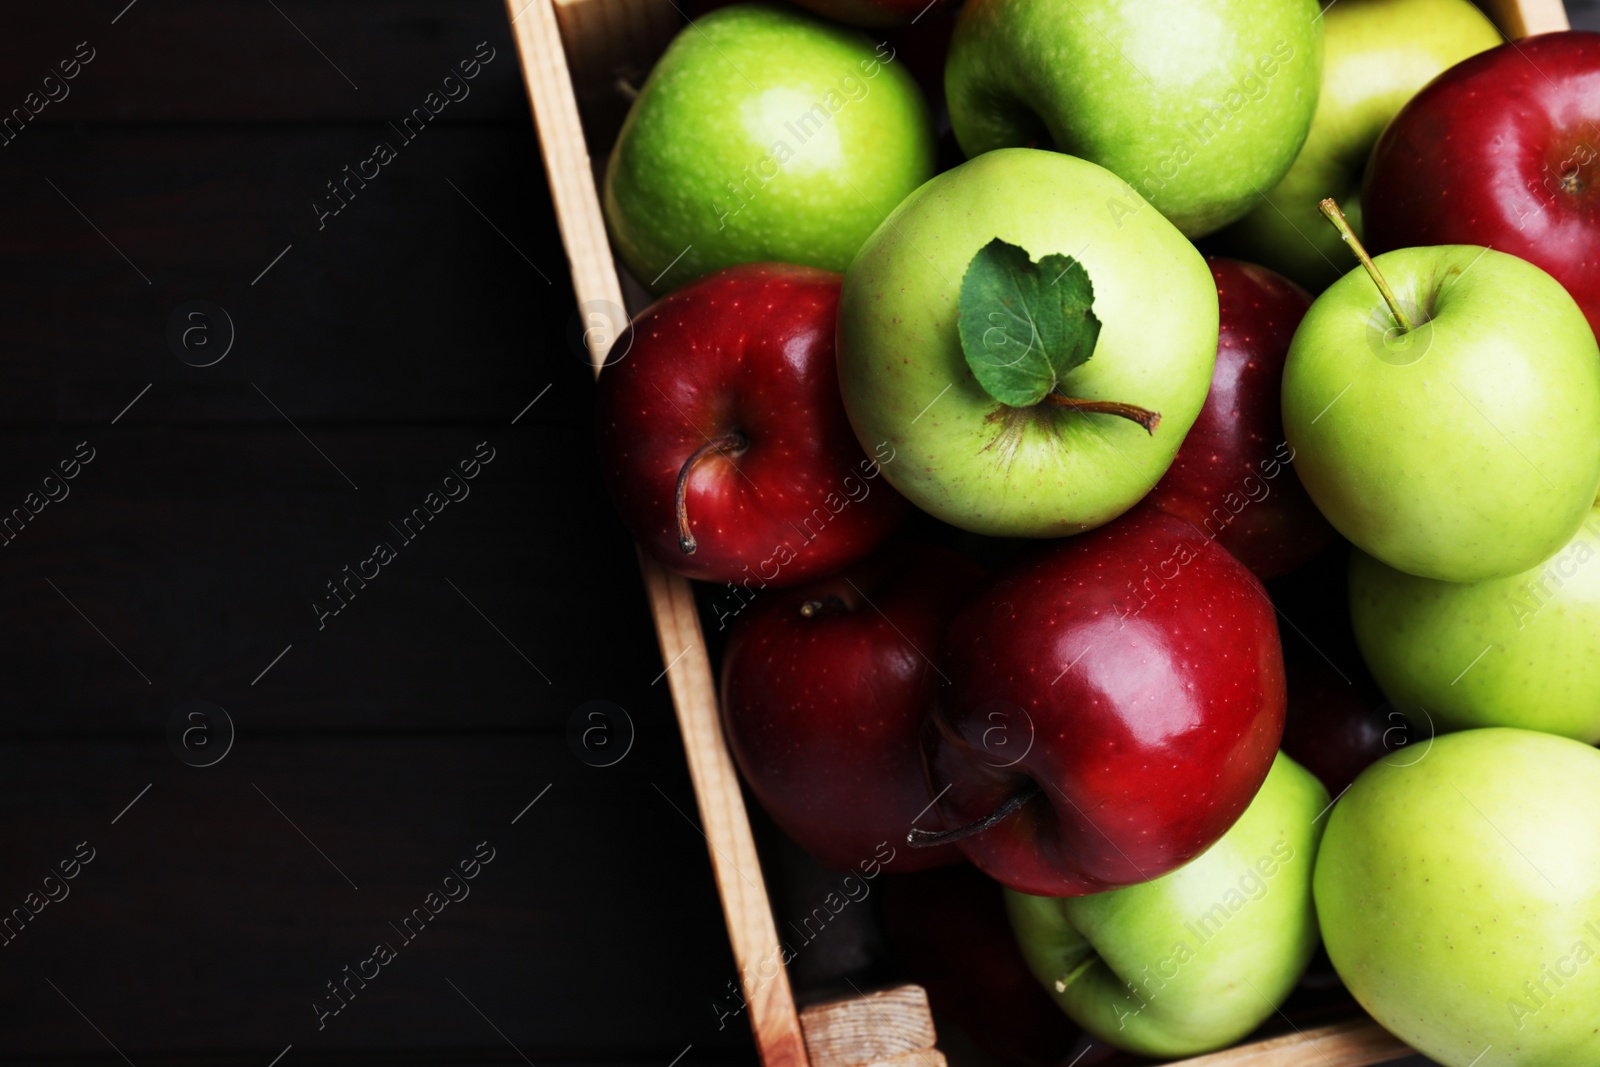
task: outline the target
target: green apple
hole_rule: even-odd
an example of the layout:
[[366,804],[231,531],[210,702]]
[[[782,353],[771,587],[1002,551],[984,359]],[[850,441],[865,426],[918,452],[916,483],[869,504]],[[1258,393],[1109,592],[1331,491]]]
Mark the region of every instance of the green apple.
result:
[[1521,573],[1553,555],[1578,531],[1600,487],[1600,354],[1583,313],[1559,283],[1538,268],[1512,255],[1473,246],[1446,245],[1390,251],[1374,260],[1412,329],[1404,330],[1371,278],[1358,268],[1337,281],[1312,304],[1294,336],[1285,366],[1282,400],[1285,433],[1302,483],[1326,518],[1359,549],[1408,574],[1455,582],[1478,581]]
[[1316,861],[1313,890],[1323,939],[1338,974],[1361,1005],[1385,1028],[1444,1067],[1566,1067],[1600,1062],[1600,1032],[1595,1015],[1600,989],[1600,751],[1576,741],[1530,731],[1495,727],[1437,737],[1423,756],[1387,757],[1364,772],[1333,809]]
[[970,157],[999,147],[1043,144],[1099,163],[1125,179],[1190,237],[1202,236],[1244,215],[1288,170],[1306,136],[1316,104],[1322,64],[1322,27],[1316,0],[968,0],[959,15],[948,54],[945,79],[950,120],[962,150]]
[[726,7],[696,20],[679,34],[660,58],[630,109],[606,169],[604,210],[613,244],[636,277],[655,292],[674,289],[707,272],[738,263],[774,260],[843,271],[861,244],[892,208],[936,171],[932,123],[919,87],[888,45],[874,46],[865,35],[786,6],[761,3]]
[[[1122,180],[1094,164],[1053,151],[1010,149],[987,153],[933,179],[902,203],[865,244],[844,278],[838,333],[838,362],[844,403],[859,438],[894,460],[881,466],[885,477],[918,506],[957,527],[995,536],[1058,537],[1107,523],[1137,502],[1164,473],[1207,397],[1218,340],[1218,301],[1211,271],[1190,242]],[[1002,320],[986,309],[957,321],[969,272],[996,237],[1041,261],[1057,256],[1092,293],[1092,310],[1100,328],[1089,359],[1062,376],[1044,403],[1006,403],[979,381],[962,334]],[[1060,406],[1065,396],[1138,408],[1160,417],[1150,430],[1126,417]],[[1048,294],[1063,288],[1053,272],[1043,283]],[[999,352],[1007,350],[1008,329],[996,328]],[[1012,339],[1012,348],[1030,353],[1031,338]]]
[[1362,179],[1368,158],[1386,124],[1419,89],[1439,73],[1470,56],[1503,43],[1503,37],[1469,0],[1340,0],[1324,12],[1324,65],[1318,105],[1303,147],[1288,173],[1248,215],[1218,236],[1227,252],[1275,269],[1317,292],[1334,282],[1348,268],[1348,255],[1337,233],[1320,219],[1318,201],[1331,196],[1347,206],[1353,231],[1361,235],[1359,208]]
[[1589,743],[1600,741],[1600,563],[1591,564],[1600,554],[1600,509],[1593,509],[1576,535],[1550,559],[1519,575],[1473,583],[1442,582],[1401,573],[1358,551],[1351,555],[1349,593],[1353,630],[1368,667],[1389,698],[1403,706],[1422,708],[1438,730],[1507,726],[1559,734]]
[[1034,897],[1006,890],[1013,927],[1030,969],[1073,1020],[1094,1036],[1125,1050],[1157,1058],[1189,1056],[1234,1043],[1265,1021],[1293,989],[1319,942],[1311,895],[1312,871],[1329,797],[1313,775],[1280,752],[1258,794],[1234,826],[1206,852],[1182,868],[1142,884],[1078,898]]

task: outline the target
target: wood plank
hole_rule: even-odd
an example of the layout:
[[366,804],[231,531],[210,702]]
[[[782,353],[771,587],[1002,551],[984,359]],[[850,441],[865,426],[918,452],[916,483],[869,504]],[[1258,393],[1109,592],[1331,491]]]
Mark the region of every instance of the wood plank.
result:
[[871,1064],[933,1064],[929,1057],[918,1055],[932,1050],[937,1039],[926,992],[920,986],[907,984],[863,994],[853,993],[806,1007],[800,1017],[811,1067],[860,1067]]
[[[737,777],[721,730],[712,671],[690,585],[641,554],[640,562],[684,744],[751,1027],[765,1067],[806,1067],[806,1052],[786,972],[780,961],[782,952]],[[608,245],[560,30],[551,0],[508,0],[507,13],[512,22],[579,307],[586,313],[599,309],[620,317],[622,293]],[[614,335],[609,329],[587,333],[597,374]]]
[[[578,762],[560,738],[270,739],[243,733],[224,761],[200,770],[174,760],[162,741],[24,743],[0,747],[1,910],[21,906],[47,874],[86,841],[95,855],[0,951],[0,1031],[8,1063],[64,1055],[120,1063],[107,1039],[141,1067],[221,1051],[248,1052],[259,1067],[293,1044],[285,1064],[322,1062],[340,1052],[395,1050],[395,1062],[445,1062],[454,1049],[492,1050],[498,1062],[521,1062],[506,1040],[535,1063],[599,1050],[664,1066],[692,1043],[691,1063],[752,1052],[742,1026],[717,1028],[711,1005],[734,976],[698,831],[687,819],[690,791],[672,730],[641,730],[638,752],[603,771]],[[339,1013],[322,1019],[311,1005],[334,1006],[325,984],[359,968],[381,941],[397,952]],[[495,856],[461,890],[442,881],[485,840]],[[419,906],[439,913],[406,940],[394,927]],[[426,895],[447,890],[460,899],[429,906]]]
[[[41,431],[0,430],[0,520],[0,592],[9,626],[0,657],[9,697],[0,731],[11,737],[162,730],[174,708],[188,699],[216,700],[254,731],[534,729],[559,732],[580,703],[604,697],[631,711],[666,705],[643,596],[629,560],[630,542],[605,495],[587,441],[589,384],[578,366],[579,383],[557,385],[513,427],[507,423],[532,396],[509,397],[497,426],[367,428],[293,427],[163,428],[171,396],[154,387],[136,406],[150,423]],[[95,451],[69,482],[58,471],[83,440]],[[461,460],[474,461],[484,440],[495,457],[470,481],[459,478]],[[440,512],[421,524],[413,514],[454,470],[458,477],[433,499]],[[379,540],[393,546],[397,558],[381,567],[364,565]],[[335,581],[347,606],[324,618],[312,606],[337,607],[325,584]],[[12,515],[30,496],[41,508],[24,526]]]
[[[27,19],[14,19],[0,40],[0,114],[23,104],[27,93],[47,89],[60,99],[44,105],[30,125],[90,122],[387,121],[416,108],[485,41],[499,52],[465,88],[450,88],[460,99],[441,108],[438,122],[526,121],[526,105],[501,5],[493,0],[384,0],[134,0],[56,0],[29,10]],[[87,42],[94,57],[60,88],[60,62],[73,56],[80,42]],[[55,72],[59,85],[45,87],[42,78]]]
[[1304,1067],[1308,1064],[1320,1064],[1326,1067],[1363,1067],[1395,1061],[1415,1054],[1412,1050],[1368,1018],[1364,1017],[1248,1044],[1204,1056],[1179,1061],[1183,1067]]
[[860,1065],[860,1067],[946,1067],[947,1061],[943,1053],[936,1048],[929,1048],[906,1052]]
[[[164,396],[163,419],[188,422],[281,420],[249,384],[254,382],[295,420],[382,421],[503,420],[553,379],[583,385],[586,364],[533,140],[524,127],[430,128],[408,145],[386,124],[310,128],[34,129],[0,155],[0,197],[8,203],[7,254],[0,267],[0,318],[7,337],[5,387],[0,393],[0,424],[99,423],[112,417],[149,382]],[[213,367],[189,366],[169,345],[167,325],[181,305],[203,299],[225,308],[235,328],[233,349]],[[379,139],[395,144],[398,155],[336,215],[319,221],[312,205],[334,203],[325,184],[370,154]],[[586,409],[587,393],[572,392],[566,402]],[[151,410],[140,404],[127,421],[142,422]]]

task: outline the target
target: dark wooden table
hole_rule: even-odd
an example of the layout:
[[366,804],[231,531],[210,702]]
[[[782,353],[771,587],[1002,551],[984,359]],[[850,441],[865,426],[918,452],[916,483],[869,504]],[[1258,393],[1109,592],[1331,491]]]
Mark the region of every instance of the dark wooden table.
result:
[[[0,1060],[9,1063],[531,1063],[700,1064],[750,1060],[744,1025],[719,1028],[711,1004],[735,977],[631,549],[600,488],[592,457],[589,373],[578,346],[570,289],[503,10],[497,0],[95,0],[11,10],[0,47],[0,179],[0,585],[7,637],[0,645]],[[570,737],[596,699],[627,710],[632,747],[612,766]]]
[[[29,108],[0,133],[0,360],[0,520],[0,581],[5,613],[0,775],[0,917],[35,904],[0,934],[0,1061],[235,1062],[287,1067],[316,1062],[616,1062],[683,1066],[750,1057],[745,1027],[718,1028],[708,1003],[735,977],[631,549],[593,469],[590,374],[574,341],[572,297],[503,6],[495,1],[104,0],[19,7],[0,36],[0,115]],[[612,767],[589,766],[568,741],[569,718],[591,699],[620,704],[636,727],[631,752]],[[495,857],[469,881],[444,879],[482,843]],[[91,851],[75,878],[44,881],[61,862]],[[432,106],[420,134],[390,125]],[[382,941],[396,950],[388,964],[364,963]],[[326,583],[349,582],[338,614]],[[364,166],[382,141],[394,158]]]

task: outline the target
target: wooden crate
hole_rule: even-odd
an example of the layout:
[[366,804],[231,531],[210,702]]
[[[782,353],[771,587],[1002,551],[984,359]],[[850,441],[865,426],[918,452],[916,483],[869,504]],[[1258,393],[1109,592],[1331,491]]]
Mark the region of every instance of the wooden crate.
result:
[[[721,729],[713,672],[689,582],[639,552],[640,564],[672,695],[752,1029],[764,1067],[943,1067],[925,994],[918,986],[904,986],[812,1005],[798,1012],[784,968],[765,978],[762,963],[776,958],[779,940],[740,787]],[[683,24],[684,16],[675,0],[507,0],[590,356],[597,374],[629,311],[641,310],[648,296],[620,272],[609,246],[600,205],[597,168],[604,164],[632,91]],[[1390,1062],[1413,1052],[1365,1016],[1185,1060],[1186,1067],[1353,1067]],[[1509,39],[1569,28],[1562,0],[1477,0]]]

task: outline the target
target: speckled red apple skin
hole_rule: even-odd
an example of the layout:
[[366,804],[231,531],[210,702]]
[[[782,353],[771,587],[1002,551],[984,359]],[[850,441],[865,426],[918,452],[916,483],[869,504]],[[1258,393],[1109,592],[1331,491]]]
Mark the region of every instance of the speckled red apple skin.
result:
[[1573,31],[1538,35],[1477,54],[1439,75],[1407,104],[1384,131],[1369,163],[1362,200],[1366,243],[1373,254],[1404,247],[1443,244],[1483,245],[1524,258],[1556,278],[1578,302],[1593,329],[1600,334],[1600,33]]
[[[638,316],[614,344],[597,389],[598,449],[603,474],[618,511],[644,549],[671,569],[695,579],[762,586],[796,584],[840,569],[865,556],[891,533],[909,507],[881,476],[878,464],[894,461],[891,445],[869,460],[848,423],[839,392],[833,340],[841,277],[829,271],[786,265],[753,263],[716,272],[658,301]],[[699,549],[689,556],[680,549],[673,503],[679,470],[694,450],[736,429],[746,436],[749,447],[738,457],[715,453],[698,463],[688,481],[687,512]]]
[[[737,618],[723,660],[721,703],[728,742],[747,784],[773,820],[820,863],[840,870],[856,870],[886,843],[893,856],[883,868],[898,874],[961,861],[962,855],[952,846],[913,851],[904,838],[920,814],[924,827],[937,828],[922,770],[919,737],[938,679],[932,660],[947,623],[983,577],[980,566],[952,552],[915,542],[894,542],[842,574],[799,588],[761,592]],[[833,596],[843,605],[805,618],[801,605]]]
[[[938,662],[951,684],[942,691],[925,738],[926,772],[947,826],[964,825],[989,813],[1033,779],[1043,790],[1001,823],[958,844],[989,876],[1021,892],[1072,897],[1149,880],[1192,860],[1225,832],[1246,808],[1268,773],[1282,733],[1285,710],[1284,667],[1273,607],[1258,580],[1240,562],[1185,520],[1144,505],[1104,529],[1052,545],[1017,562],[988,581],[951,624]],[[991,713],[1019,707],[1033,728],[1032,747],[1013,767],[1000,767],[984,737],[995,724]]]
[[1293,335],[1311,302],[1311,296],[1292,281],[1265,268],[1228,259],[1208,257],[1219,296],[1219,346],[1211,387],[1201,412],[1168,470],[1147,498],[1159,508],[1189,520],[1229,550],[1263,579],[1279,576],[1306,563],[1334,540],[1335,532],[1312,503],[1289,462],[1293,455],[1283,432],[1280,401],[1284,364]]

